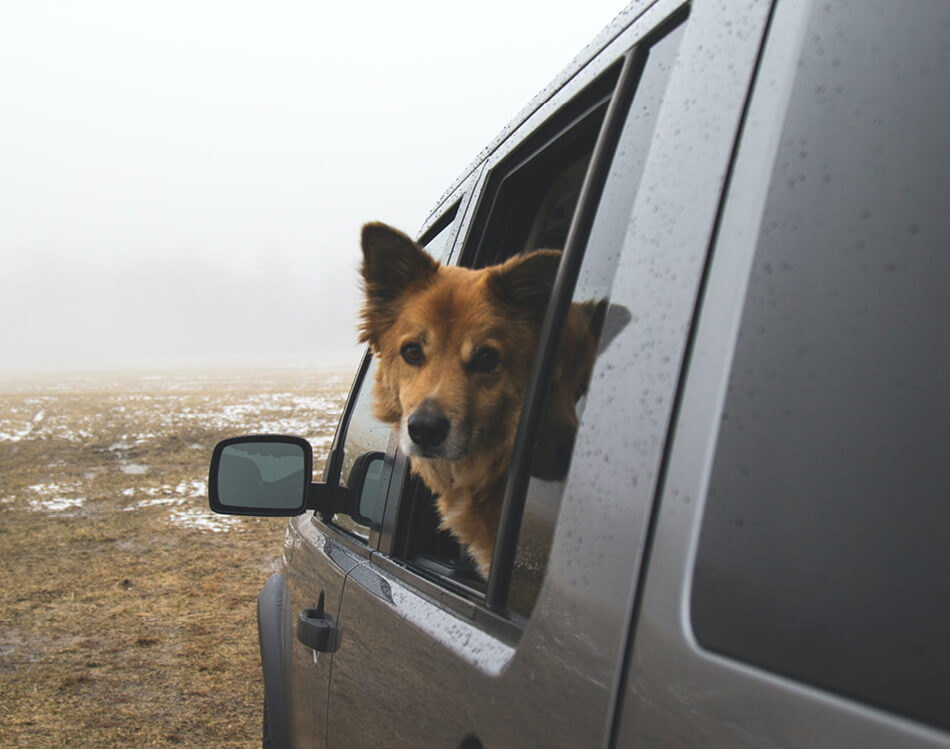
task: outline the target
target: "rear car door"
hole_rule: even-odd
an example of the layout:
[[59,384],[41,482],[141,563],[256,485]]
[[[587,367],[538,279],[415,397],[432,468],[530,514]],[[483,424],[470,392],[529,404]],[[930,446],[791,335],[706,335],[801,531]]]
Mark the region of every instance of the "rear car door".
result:
[[[734,9],[672,1],[633,7],[603,38],[604,49],[584,62],[556,91],[548,92],[512,134],[493,148],[463,208],[452,253],[463,265],[485,265],[534,246],[560,247],[564,255],[526,404],[491,575],[487,583],[470,575],[453,555],[451,541],[427,542],[421,538],[427,511],[402,457],[390,447],[391,473],[376,549],[347,573],[339,615],[344,640],[334,656],[326,723],[329,745],[517,745],[590,746],[609,741],[638,570],[691,315],[724,181],[769,13],[767,2]],[[530,476],[544,441],[545,397],[555,373],[564,321],[578,305],[601,309],[590,388],[577,393],[580,424],[560,459],[562,471]],[[664,299],[639,298],[640,278],[662,275],[675,287]],[[681,188],[679,202],[656,204],[651,197],[659,179]],[[645,216],[671,211],[657,235],[642,237]],[[680,265],[663,263],[665,244],[673,244],[681,255]],[[653,344],[640,347],[646,330]]]
[[947,746],[950,741],[949,675],[950,589],[948,418],[950,414],[950,310],[945,289],[950,273],[950,107],[941,92],[950,73],[947,39],[950,8],[943,2],[789,2],[776,7],[711,260],[658,510],[617,737],[619,745]]

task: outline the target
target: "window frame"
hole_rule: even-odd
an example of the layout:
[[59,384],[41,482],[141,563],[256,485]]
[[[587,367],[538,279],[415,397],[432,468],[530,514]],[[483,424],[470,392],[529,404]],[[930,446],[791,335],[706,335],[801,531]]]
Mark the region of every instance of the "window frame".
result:
[[[592,134],[591,130],[601,131],[610,113],[610,105],[617,95],[617,84],[620,74],[619,61],[609,67],[588,86],[547,120],[537,131],[488,169],[485,188],[480,194],[471,228],[466,238],[457,265],[472,268],[479,268],[494,264],[515,253],[503,254],[496,249],[500,239],[506,239],[511,225],[511,216],[506,215],[499,231],[497,222],[500,213],[510,214],[504,193],[519,180],[530,179],[532,170],[540,171],[557,158],[573,152],[581,139]],[[575,209],[575,217],[581,205],[582,193]],[[594,152],[597,151],[598,137],[594,136]]]
[[[418,571],[419,576],[448,591],[461,595],[506,622],[515,622],[520,631],[527,619],[507,612],[508,593],[529,476],[530,459],[560,344],[561,332],[572,301],[574,285],[610,167],[652,43],[684,20],[688,10],[683,7],[626,51],[613,59],[593,80],[550,116],[530,135],[486,169],[483,184],[469,218],[471,225],[456,256],[458,265],[478,268],[498,262],[498,238],[509,239],[511,202],[505,202],[505,191],[534,170],[543,172],[549,163],[563,168],[565,154],[578,155],[577,144],[590,137],[594,144],[571,222],[552,296],[544,321],[516,441],[491,571],[484,594],[431,571]],[[397,451],[383,529],[384,542],[378,546],[381,553],[397,564],[410,565],[408,550],[416,488],[409,475],[408,459]],[[445,224],[438,218],[420,240],[421,245]]]
[[[572,220],[572,228],[585,199],[591,203],[586,212],[592,217],[598,205],[603,178],[592,196],[589,186],[590,168],[599,150],[604,151],[604,126],[617,108],[617,98],[626,96],[627,100],[619,113],[619,124],[613,130],[620,130],[632,91],[617,88],[627,62],[641,45],[637,46],[616,58],[589,83],[549,116],[530,134],[515,145],[514,149],[487,166],[479,185],[477,198],[469,197],[471,209],[459,225],[454,244],[461,246],[451,264],[478,268],[498,262],[497,253],[493,253],[493,234],[499,206],[505,211],[511,204],[505,204],[503,192],[509,185],[531,173],[566,166],[562,156],[569,154],[585,139],[591,140],[591,157]],[[419,483],[411,477],[408,458],[397,450],[395,458],[378,551],[392,561],[401,575],[415,575],[441,590],[450,593],[478,606],[485,606],[491,577],[484,589],[471,587],[460,581],[413,563],[413,529],[420,499]],[[447,225],[441,217],[430,224],[418,241],[423,245]],[[542,329],[542,336],[551,335],[556,349],[560,339],[560,329],[550,327]],[[607,149],[605,172],[613,156],[613,147]],[[502,631],[510,631],[506,617],[500,618]],[[583,251],[584,242],[578,242],[580,255]],[[506,218],[503,229],[508,230],[510,222]],[[452,244],[451,237],[446,245],[447,251]],[[573,286],[565,291],[569,297]]]
[[552,296],[544,321],[516,441],[491,572],[484,593],[459,585],[456,581],[411,566],[406,554],[414,487],[407,458],[396,449],[382,526],[371,557],[374,563],[457,612],[487,625],[490,631],[512,642],[519,640],[529,618],[509,613],[506,604],[529,476],[530,460],[567,313],[571,305],[574,286],[606,179],[652,44],[687,19],[690,7],[683,3],[610,58],[598,58],[595,70],[567,96],[557,96],[534,114],[544,113],[544,119],[535,124],[533,115],[528,121],[532,128],[519,139],[517,132],[497,145],[439,205],[427,221],[419,243],[423,244],[447,226],[439,209],[464,192],[442,260],[445,264],[479,267],[498,261],[490,253],[490,231],[501,191],[521,171],[556,152],[564,153],[599,110],[604,110],[594,131],[593,148],[571,222]]

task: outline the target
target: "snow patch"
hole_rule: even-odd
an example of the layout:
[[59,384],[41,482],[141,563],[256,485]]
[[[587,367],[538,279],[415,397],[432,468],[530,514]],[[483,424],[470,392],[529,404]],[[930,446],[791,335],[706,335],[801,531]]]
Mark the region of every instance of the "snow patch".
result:
[[120,466],[120,470],[124,473],[130,475],[140,475],[146,473],[149,469],[148,465],[132,463],[122,463]]
[[49,513],[63,513],[71,509],[82,508],[85,502],[84,498],[53,497],[48,499],[32,500],[29,503],[30,508],[35,511],[41,511]]
[[225,532],[240,524],[240,519],[234,517],[215,514],[211,512],[195,508],[181,508],[172,510],[170,520],[174,525],[184,528],[214,532]]

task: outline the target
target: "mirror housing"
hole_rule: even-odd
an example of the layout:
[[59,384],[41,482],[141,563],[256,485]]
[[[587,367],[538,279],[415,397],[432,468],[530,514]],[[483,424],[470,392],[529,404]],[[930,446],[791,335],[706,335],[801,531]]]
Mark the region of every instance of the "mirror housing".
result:
[[348,478],[351,487],[312,482],[313,459],[311,446],[307,440],[293,436],[264,434],[240,436],[223,440],[216,445],[212,455],[208,484],[210,509],[219,514],[265,516],[295,516],[309,510],[318,511],[324,520],[330,520],[335,513],[344,513],[360,524],[370,525],[373,508],[360,508],[363,494],[378,495],[377,486],[385,457],[384,453],[367,453],[357,458]]

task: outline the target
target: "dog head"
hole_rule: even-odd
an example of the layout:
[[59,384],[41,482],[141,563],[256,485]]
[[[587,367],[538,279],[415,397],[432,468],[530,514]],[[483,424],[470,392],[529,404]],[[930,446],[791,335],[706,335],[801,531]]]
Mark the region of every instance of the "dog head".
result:
[[501,463],[510,455],[539,330],[560,258],[558,251],[538,251],[480,270],[440,265],[406,235],[382,223],[364,225],[362,237],[365,302],[361,313],[360,340],[368,343],[380,361],[374,387],[376,417],[398,429],[400,449],[409,456],[457,461],[474,455]]

